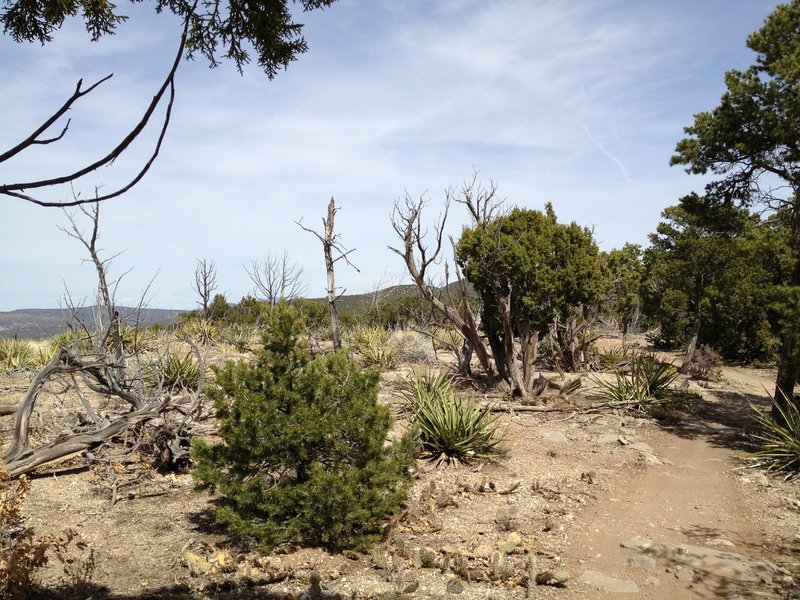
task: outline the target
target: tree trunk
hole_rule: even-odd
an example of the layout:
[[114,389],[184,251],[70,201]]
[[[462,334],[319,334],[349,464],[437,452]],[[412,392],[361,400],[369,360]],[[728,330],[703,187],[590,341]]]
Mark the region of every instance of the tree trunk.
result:
[[686,355],[680,370],[684,374],[688,369],[689,365],[693,360],[697,345],[701,326],[701,306],[704,287],[704,279],[702,274],[695,276],[695,286],[693,302],[694,314],[692,329]]
[[[785,420],[781,412],[781,408],[785,413],[789,401],[798,406],[798,400],[794,393],[795,386],[800,375],[800,348],[798,348],[798,327],[797,319],[799,315],[784,315],[784,320],[788,323],[783,326],[782,337],[772,412],[772,416],[776,423],[785,425]],[[792,224],[792,242],[795,263],[790,286],[796,291],[800,283],[800,213],[800,202],[795,198],[795,203]]]

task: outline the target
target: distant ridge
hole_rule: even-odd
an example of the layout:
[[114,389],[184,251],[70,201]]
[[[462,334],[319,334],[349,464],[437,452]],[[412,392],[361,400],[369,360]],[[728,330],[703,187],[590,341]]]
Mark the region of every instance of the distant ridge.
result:
[[[7,338],[16,336],[25,339],[41,339],[50,337],[66,329],[68,319],[72,311],[59,309],[20,309],[12,311],[0,312],[0,338]],[[174,322],[178,315],[189,311],[181,310],[142,308],[136,318],[137,308],[119,306],[117,309],[125,322],[131,322],[138,321],[138,325],[145,326],[157,323],[168,324]],[[74,312],[79,320],[89,323],[93,321],[97,306],[88,306],[75,309]]]

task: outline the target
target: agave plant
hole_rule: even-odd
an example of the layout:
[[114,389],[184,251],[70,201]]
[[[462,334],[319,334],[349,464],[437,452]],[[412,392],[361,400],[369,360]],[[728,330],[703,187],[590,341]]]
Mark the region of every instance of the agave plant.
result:
[[751,405],[756,421],[761,428],[761,432],[753,436],[759,447],[753,454],[766,462],[769,470],[788,471],[795,471],[800,470],[800,409],[794,401],[776,402],[773,398],[773,405],[781,417],[780,421],[773,420],[771,414]]
[[33,366],[34,362],[34,355],[33,348],[29,341],[15,338],[0,339],[0,366],[4,370],[10,370],[24,368]]
[[399,347],[392,337],[391,332],[381,327],[358,326],[354,328],[348,337],[348,344],[351,351],[360,356],[366,366],[372,366],[388,370],[396,367],[399,353]]
[[608,402],[629,405],[639,410],[647,403],[664,399],[668,388],[677,377],[678,373],[673,364],[660,361],[654,355],[638,354],[632,354],[628,368],[618,366],[613,369],[615,379],[611,381],[606,381],[593,377],[594,382],[601,386],[597,396]]
[[492,407],[462,400],[455,389],[453,377],[445,374],[425,372],[421,375],[412,374],[401,382],[400,395],[405,400],[404,413],[419,430],[420,441],[424,450],[440,460],[456,460],[464,462],[477,458],[490,458],[497,455],[498,447],[502,439],[497,415],[492,415]]
[[170,352],[161,358],[157,367],[151,374],[151,378],[155,384],[160,383],[166,389],[172,391],[178,391],[182,390],[193,391],[198,388],[200,380],[200,365],[191,353],[181,356]]

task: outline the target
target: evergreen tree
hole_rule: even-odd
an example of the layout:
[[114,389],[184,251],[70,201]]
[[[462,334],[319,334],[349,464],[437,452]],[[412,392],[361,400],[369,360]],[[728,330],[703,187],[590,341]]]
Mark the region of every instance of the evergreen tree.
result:
[[[524,395],[531,381],[538,342],[557,316],[567,318],[570,308],[595,302],[605,288],[598,249],[589,230],[574,223],[558,224],[552,205],[548,204],[545,213],[535,210],[516,208],[482,226],[464,229],[456,248],[456,259],[482,300],[482,327],[489,341],[498,371],[511,385],[515,395]],[[522,370],[517,365],[513,342],[516,335],[522,340]]]
[[195,441],[192,455],[197,464],[194,474],[201,486],[217,490],[224,496],[216,515],[218,521],[235,534],[255,538],[265,550],[287,541],[317,544],[333,549],[365,546],[379,538],[385,519],[400,507],[410,486],[409,469],[412,463],[413,437],[410,433],[387,446],[386,439],[393,421],[388,407],[377,404],[378,374],[372,371],[363,371],[341,352],[313,358],[299,338],[303,326],[294,309],[279,304],[270,315],[255,365],[242,361],[215,369],[215,383],[211,391],[220,421],[220,444]]
[[745,71],[731,70],[725,76],[726,89],[718,106],[711,111],[697,114],[693,124],[685,129],[688,136],[678,143],[672,164],[686,165],[687,172],[701,174],[711,173],[718,178],[706,187],[705,199],[710,204],[764,205],[773,209],[783,209],[789,220],[791,259],[791,276],[787,286],[774,290],[774,302],[782,312],[781,344],[775,394],[778,404],[773,412],[775,418],[780,419],[779,405],[786,398],[795,400],[794,389],[800,373],[800,218],[800,130],[797,125],[800,120],[800,0],[778,6],[766,20],[762,28],[748,37],[747,46],[757,53],[755,64]]

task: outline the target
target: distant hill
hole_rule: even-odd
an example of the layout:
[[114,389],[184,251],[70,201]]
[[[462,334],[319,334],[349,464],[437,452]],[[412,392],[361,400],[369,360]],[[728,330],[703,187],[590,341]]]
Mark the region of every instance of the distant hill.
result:
[[[41,339],[49,337],[65,330],[71,312],[63,309],[22,309],[0,313],[0,338],[17,337],[25,339]],[[138,325],[145,326],[156,323],[167,324],[174,322],[178,315],[187,311],[146,308],[141,310],[138,317]],[[75,314],[81,321],[89,323],[93,321],[96,307],[90,306],[76,309]],[[124,322],[136,322],[136,308],[126,307],[117,307]]]
[[[376,295],[379,300],[384,300],[395,299],[406,296],[419,296],[419,291],[416,285],[410,284],[408,285],[400,285],[389,287],[377,292],[372,292],[360,294],[343,295],[336,302],[337,310],[341,313],[348,313],[356,317],[361,316],[367,313],[373,305]],[[327,298],[315,298],[314,300],[327,303]]]

